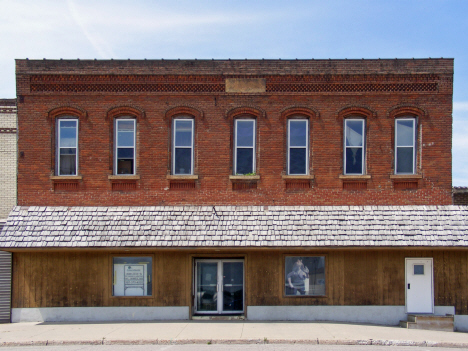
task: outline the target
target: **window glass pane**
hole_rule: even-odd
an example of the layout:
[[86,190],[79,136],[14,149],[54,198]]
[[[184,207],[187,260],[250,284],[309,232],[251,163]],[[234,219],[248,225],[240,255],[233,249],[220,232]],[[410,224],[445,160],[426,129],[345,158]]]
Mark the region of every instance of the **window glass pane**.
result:
[[175,151],[175,171],[174,169],[175,174],[191,174],[191,163],[192,149],[190,148],[176,148]]
[[397,120],[396,122],[397,136],[397,146],[413,146],[414,144],[414,130],[413,132],[414,121],[412,120]]
[[346,120],[346,146],[362,146],[363,144],[363,129],[364,121],[362,120]]
[[250,148],[245,149],[239,148],[235,151],[237,151],[237,158],[236,173],[241,175],[244,174],[252,173],[254,172],[253,167],[253,150],[254,149]]
[[289,128],[290,146],[303,146],[303,147],[307,146],[307,121],[303,120],[297,121],[293,120],[289,120]]
[[414,275],[424,275],[424,265],[416,265],[415,263],[414,268]]
[[217,263],[199,262],[197,269],[197,311],[217,311],[217,296],[218,292],[217,285],[218,281],[217,278],[218,276]]
[[[62,175],[76,175],[76,156],[73,151],[73,153],[67,154],[62,154],[61,152],[60,159],[60,165],[59,174]],[[76,150],[74,149],[61,149],[61,151],[64,150]]]
[[132,130],[131,132],[125,131],[119,131],[118,134],[118,140],[117,145],[118,147],[129,146],[133,147],[134,145],[134,133]]
[[397,147],[397,167],[396,172],[399,173],[408,173],[412,174],[413,172],[414,161],[413,158],[413,147]]
[[362,156],[363,150],[362,148],[346,148],[346,164],[345,171],[346,169],[346,174],[362,174],[363,172]]
[[75,155],[76,153],[76,148],[61,148],[60,151],[60,155]]
[[175,123],[175,145],[176,147],[183,146],[192,146],[192,122],[191,120],[187,120],[183,121],[181,120],[176,120]]
[[113,296],[148,296],[152,295],[152,257],[113,257]]
[[118,159],[123,159],[121,158],[128,159],[130,158],[133,159],[133,153],[134,149],[132,148],[119,148],[118,151],[118,156],[117,154]]
[[243,262],[223,262],[223,311],[243,311]]
[[76,141],[76,121],[60,121],[60,147],[75,147],[77,146]]
[[290,149],[289,160],[290,164],[289,169],[289,173],[292,174],[306,174],[306,149],[304,148],[292,148]]
[[117,120],[118,130],[119,132],[123,131],[132,132],[134,131],[134,121],[132,120]]
[[254,139],[254,121],[250,120],[237,120],[236,122],[237,128],[236,130],[237,146],[246,147],[253,147]]
[[285,295],[289,296],[308,295],[325,295],[325,256],[306,256],[302,257],[294,256],[287,256],[285,260]]
[[133,168],[134,170],[134,164],[133,159],[119,159],[117,162],[117,174],[132,174],[134,173]]

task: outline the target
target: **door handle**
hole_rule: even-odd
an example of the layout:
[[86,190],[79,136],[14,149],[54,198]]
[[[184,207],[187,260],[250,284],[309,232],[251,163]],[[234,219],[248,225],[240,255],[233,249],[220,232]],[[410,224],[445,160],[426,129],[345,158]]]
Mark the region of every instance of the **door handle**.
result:
[[408,282],[408,289],[410,289],[410,284]]

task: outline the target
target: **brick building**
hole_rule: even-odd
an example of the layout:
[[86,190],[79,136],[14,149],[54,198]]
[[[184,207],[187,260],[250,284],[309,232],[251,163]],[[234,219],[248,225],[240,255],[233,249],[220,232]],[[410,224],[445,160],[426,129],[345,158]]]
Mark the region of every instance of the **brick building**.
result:
[[466,328],[468,271],[451,275],[451,269],[468,266],[466,209],[452,206],[451,147],[453,59],[395,60],[165,60],[155,61],[17,60],[18,117],[19,121],[18,203],[0,237],[0,247],[13,252],[13,321],[33,320],[162,319],[234,315],[250,319],[324,319],[392,324],[410,313],[454,314],[458,329]]
[[[0,232],[3,227],[10,212],[16,204],[16,186],[17,152],[16,148],[17,138],[16,99],[0,99],[0,197]],[[11,253],[0,251],[0,323],[10,320],[11,270]]]

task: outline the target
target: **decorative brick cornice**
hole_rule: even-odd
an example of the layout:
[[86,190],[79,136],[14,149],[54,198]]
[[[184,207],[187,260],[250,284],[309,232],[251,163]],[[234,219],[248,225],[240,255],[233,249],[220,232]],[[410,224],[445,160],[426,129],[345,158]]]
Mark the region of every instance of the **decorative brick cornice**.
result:
[[63,106],[56,107],[48,111],[47,114],[48,119],[53,120],[54,118],[67,115],[76,117],[84,119],[87,119],[87,111],[79,107],[68,105],[61,105]]
[[11,133],[13,134],[17,132],[17,128],[0,128],[0,133]]
[[420,117],[425,118],[429,117],[427,111],[424,109],[420,107],[414,105],[406,104],[401,104],[396,106],[395,106],[388,110],[387,115],[388,118],[393,118],[402,116],[406,115],[410,115],[416,117],[416,116]]
[[16,107],[0,107],[0,113],[16,113],[17,111]]
[[250,115],[252,116],[266,118],[266,112],[262,109],[256,106],[246,105],[245,106],[235,107],[230,109],[226,111],[225,116],[226,119],[232,119],[241,115]]
[[137,120],[146,118],[145,117],[145,112],[141,108],[134,106],[125,105],[123,106],[114,106],[109,109],[108,110],[106,114],[106,120],[110,120],[110,119],[122,116],[131,116],[137,118]]
[[193,117],[197,119],[202,119],[204,118],[204,114],[202,110],[194,106],[185,104],[186,105],[183,105],[173,106],[167,109],[164,113],[164,117],[166,121],[167,122],[168,122],[174,117],[180,115],[188,115]]
[[285,119],[295,115],[305,116],[311,118],[319,118],[320,114],[318,110],[313,107],[297,105],[292,105],[282,109],[280,112],[280,119],[284,120]]
[[349,116],[359,116],[369,118],[373,117],[373,118],[377,117],[377,112],[373,110],[369,107],[365,105],[357,104],[351,104],[343,107],[336,112],[336,117],[339,118],[343,118]]

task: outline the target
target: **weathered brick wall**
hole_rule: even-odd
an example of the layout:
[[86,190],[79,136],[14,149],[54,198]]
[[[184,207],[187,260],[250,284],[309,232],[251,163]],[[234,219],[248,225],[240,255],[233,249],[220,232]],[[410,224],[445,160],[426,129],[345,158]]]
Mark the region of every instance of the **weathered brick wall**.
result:
[[10,211],[16,204],[16,190],[17,168],[17,151],[16,147],[17,140],[16,127],[17,129],[16,110],[16,99],[0,99],[0,220],[7,218]]
[[[207,204],[258,205],[376,205],[451,204],[451,152],[453,59],[426,60],[225,61],[17,61],[17,76],[19,127],[19,151],[18,204],[23,205],[162,205]],[[108,175],[112,175],[113,111],[123,106],[131,107],[138,116],[137,137],[137,173],[140,177],[133,191],[113,191]],[[195,116],[195,174],[199,176],[194,189],[170,190],[170,149],[171,107],[181,112],[192,111]],[[229,177],[232,173],[233,153],[232,147],[233,117],[232,108],[243,108],[244,113],[255,113],[257,121],[257,174],[261,176],[256,189],[234,190]],[[282,177],[286,169],[286,127],[288,111],[299,111],[310,118],[310,173],[315,177],[309,189],[286,189],[286,181]],[[58,188],[53,178],[55,165],[55,119],[61,112],[79,114],[79,173],[83,178],[77,182],[77,189]],[[391,179],[394,172],[394,117],[400,113],[417,115],[419,124],[417,172],[421,179],[408,179],[414,188],[394,185],[400,180]],[[359,190],[344,189],[343,170],[343,118],[356,115],[365,117],[367,127],[366,173],[371,179],[360,180]],[[225,92],[225,78],[256,78],[265,80],[265,93]]]
[[454,187],[453,192],[453,196],[452,194],[453,200],[453,204],[456,205],[468,205],[468,188],[464,187]]

